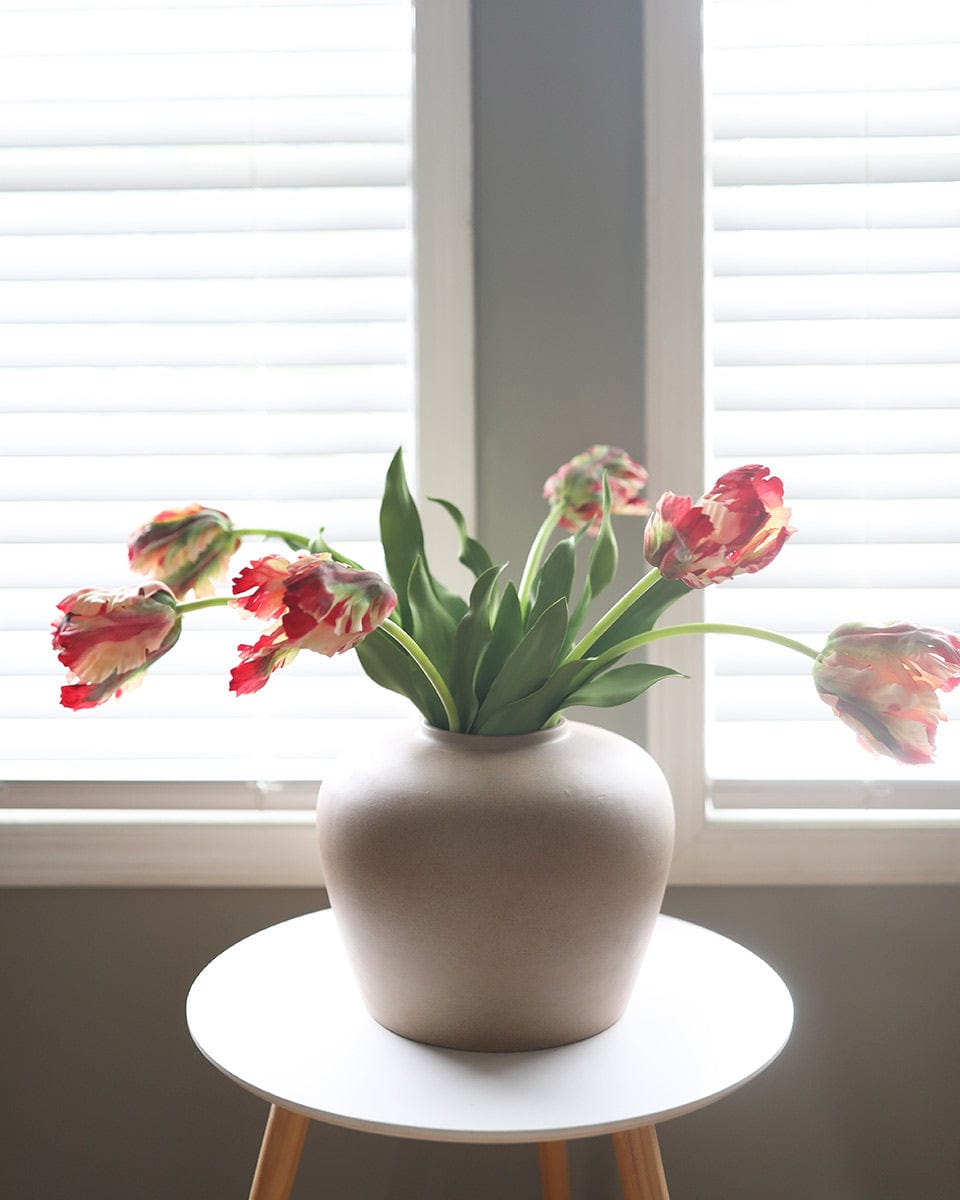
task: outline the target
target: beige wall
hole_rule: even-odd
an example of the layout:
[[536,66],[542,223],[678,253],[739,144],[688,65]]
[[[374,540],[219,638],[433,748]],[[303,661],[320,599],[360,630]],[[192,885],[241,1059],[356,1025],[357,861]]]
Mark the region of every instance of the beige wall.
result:
[[[639,8],[627,0],[475,0],[478,262],[478,380],[482,534],[516,562],[540,516],[539,481],[558,463],[594,439],[641,447],[641,154]],[[323,896],[305,890],[145,890],[0,892],[0,1104],[0,1198],[12,1200],[223,1200],[246,1195],[266,1107],[225,1080],[192,1049],[183,1020],[184,995],[198,970],[225,946],[257,928],[320,906]],[[960,1193],[960,1021],[960,957],[957,953],[960,888],[755,889],[673,890],[665,909],[726,933],[765,956],[792,986],[797,1006],[796,1034],[781,1059],[753,1084],[707,1111],[663,1126],[661,1138],[674,1200],[951,1200]],[[310,1136],[296,1196],[341,1200],[514,1200],[537,1195],[534,1156],[525,1147],[469,1148],[402,1142],[316,1126]],[[612,1200],[617,1195],[607,1146],[593,1140],[575,1148],[577,1200]],[[639,710],[621,712],[622,728],[640,733]],[[625,545],[626,572],[639,569],[637,546]]]

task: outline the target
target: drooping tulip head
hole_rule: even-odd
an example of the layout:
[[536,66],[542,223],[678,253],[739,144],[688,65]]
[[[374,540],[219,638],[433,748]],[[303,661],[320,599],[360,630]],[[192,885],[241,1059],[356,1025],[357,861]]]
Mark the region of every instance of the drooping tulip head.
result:
[[848,622],[834,629],[812,670],[818,693],[840,719],[855,731],[861,744],[871,751],[908,764],[927,764],[933,759],[937,726],[944,719],[937,691],[950,691],[960,683],[960,639],[947,631],[902,623],[879,626]]
[[240,645],[241,663],[232,671],[230,689],[239,695],[255,692],[264,686],[271,673],[287,664],[303,648],[331,657],[351,649],[389,617],[397,602],[396,594],[378,574],[343,565],[324,553],[303,556],[291,563],[277,555],[255,561],[234,579],[235,603],[247,612],[276,621],[254,645]]
[[615,514],[647,515],[651,509],[641,494],[647,483],[648,473],[623,450],[603,445],[595,445],[585,452],[577,455],[561,467],[545,482],[543,495],[552,506],[562,508],[560,527],[576,532],[585,526],[589,534],[596,536],[600,529],[603,510],[603,479],[606,472],[611,492],[611,512]]
[[179,599],[184,599],[192,589],[198,598],[213,596],[216,584],[225,578],[230,560],[240,544],[229,518],[224,512],[196,504],[182,508],[163,511],[130,535],[128,546],[129,564],[134,572],[164,581]]
[[94,707],[139,685],[147,669],[171,649],[180,635],[181,619],[173,592],[161,582],[152,582],[119,590],[82,589],[64,598],[57,607],[65,615],[54,625],[53,644],[61,663],[67,667],[70,683],[61,690],[61,705],[74,710]]
[[792,510],[783,506],[783,482],[769,474],[769,468],[753,464],[726,472],[695,506],[689,497],[664,493],[645,529],[644,556],[665,578],[681,580],[691,588],[701,588],[742,574],[757,572],[772,562],[793,530],[788,524]]

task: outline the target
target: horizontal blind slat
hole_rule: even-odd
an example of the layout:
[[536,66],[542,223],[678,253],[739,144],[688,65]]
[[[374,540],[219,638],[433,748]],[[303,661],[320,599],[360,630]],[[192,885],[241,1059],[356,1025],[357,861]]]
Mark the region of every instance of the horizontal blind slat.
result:
[[280,144],[224,145],[212,144],[133,146],[28,147],[0,149],[0,175],[7,190],[50,190],[73,191],[110,189],[294,187],[309,186],[395,186],[408,180],[411,159],[407,146],[377,143],[371,145],[343,143],[292,145]]
[[953,407],[960,392],[960,363],[857,364],[804,364],[785,366],[714,366],[712,374],[713,398],[717,411],[732,410],[760,411],[803,408],[811,412],[848,408],[852,405],[868,409],[907,408],[915,404],[920,409],[947,409]]
[[238,321],[220,324],[123,324],[121,337],[116,328],[102,325],[16,325],[16,336],[0,344],[0,365],[23,366],[91,365],[95,366],[262,365],[349,363],[404,363],[412,356],[409,328],[404,322],[275,323]]
[[873,181],[868,188],[861,183],[825,183],[749,185],[733,187],[714,186],[710,191],[709,202],[714,229],[718,232],[742,230],[862,229],[897,228],[918,229],[928,227],[946,229],[960,225],[960,185],[957,181],[884,183]]
[[258,365],[255,371],[245,367],[54,367],[4,368],[4,388],[0,390],[0,412],[27,413],[42,412],[222,412],[269,411],[278,414],[306,411],[410,411],[412,407],[412,373],[408,364],[340,364],[332,365]]
[[180,190],[174,189],[65,192],[24,191],[0,193],[0,234],[125,234],[250,232],[344,230],[379,230],[409,228],[411,221],[409,192],[404,186],[369,186]]
[[140,415],[21,415],[3,424],[4,454],[24,456],[87,456],[99,453],[101,457],[174,454],[188,446],[192,455],[286,455],[391,454],[409,430],[406,413],[367,414],[361,422],[353,414],[303,413],[283,421],[268,412],[261,414],[234,414],[227,420],[222,414],[182,414],[176,422],[148,421]]
[[246,102],[254,90],[258,96],[303,97],[406,97],[410,91],[410,53],[387,51],[343,53],[291,49],[260,53],[202,54],[197,53],[124,55],[92,54],[81,57],[38,55],[24,59],[0,54],[0,101],[125,100],[166,98],[209,99],[232,98]]
[[64,324],[105,322],[113,325],[146,322],[224,322],[407,321],[412,310],[412,285],[406,276],[363,277],[212,280],[208,279],[96,280],[70,281],[54,280],[0,281],[0,322]]
[[251,479],[251,491],[266,498],[313,500],[375,496],[380,494],[391,455],[384,453],[268,457],[255,453],[231,457],[189,454],[110,458],[108,471],[101,457],[73,457],[68,460],[36,455],[27,460],[0,457],[0,498],[28,500],[39,499],[58,500],[153,499],[164,481],[175,481],[181,497],[234,495],[241,479]]
[[114,9],[107,25],[90,19],[89,13],[61,11],[53,21],[48,11],[33,12],[29,5],[16,10],[0,10],[0,41],[5,55],[30,57],[41,55],[87,56],[105,52],[119,57],[147,53],[228,53],[295,49],[349,51],[379,49],[402,51],[411,34],[410,10],[388,5],[354,11],[349,5],[305,7],[283,6],[212,8],[200,4],[192,8]]

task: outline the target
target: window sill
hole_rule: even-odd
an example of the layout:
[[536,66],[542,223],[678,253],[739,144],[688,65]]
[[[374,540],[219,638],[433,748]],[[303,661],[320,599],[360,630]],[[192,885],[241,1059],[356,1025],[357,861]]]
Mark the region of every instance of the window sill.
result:
[[[74,810],[54,809],[0,810],[0,887],[323,887],[323,880],[316,840],[314,813],[308,810],[246,811],[222,809],[152,811],[123,809]],[[670,885],[960,884],[960,814],[893,810],[869,815],[845,809],[814,813],[800,811],[708,810],[697,829],[680,827]]]
[[221,809],[185,810],[73,809],[8,809],[0,811],[0,887],[79,887],[180,886],[221,887],[323,886],[312,810],[248,811]]
[[708,803],[699,822],[681,822],[670,880],[672,885],[853,885],[960,884],[960,813],[943,810],[890,810],[871,812],[845,809],[810,811],[799,810],[715,809]]

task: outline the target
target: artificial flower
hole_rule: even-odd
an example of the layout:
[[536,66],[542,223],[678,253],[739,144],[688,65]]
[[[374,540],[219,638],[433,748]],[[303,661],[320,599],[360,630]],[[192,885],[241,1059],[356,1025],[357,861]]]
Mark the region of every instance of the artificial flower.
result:
[[334,560],[329,553],[306,555],[291,563],[277,555],[255,561],[234,579],[235,604],[250,613],[277,621],[254,645],[240,645],[241,663],[231,671],[230,689],[240,696],[262,689],[271,673],[287,664],[303,648],[331,657],[351,649],[386,620],[398,602],[395,593],[378,574],[349,567]]
[[932,762],[937,725],[944,718],[936,691],[951,691],[960,681],[960,639],[946,631],[902,623],[877,626],[848,622],[834,629],[812,670],[818,693],[836,715],[857,733],[859,742],[866,748],[904,763],[921,764]]
[[559,525],[564,529],[577,531],[584,527],[594,537],[599,533],[603,512],[603,479],[606,472],[611,492],[611,513],[616,514],[648,515],[649,504],[640,496],[648,480],[647,471],[623,450],[603,445],[595,445],[585,452],[575,456],[546,481],[543,494],[553,507],[562,509]]
[[142,585],[114,591],[83,589],[64,598],[57,607],[64,615],[54,627],[53,645],[72,682],[61,689],[61,705],[74,710],[94,707],[139,685],[146,670],[171,649],[180,635],[181,621],[174,593],[162,583],[154,581]]
[[166,583],[178,598],[183,599],[192,589],[198,598],[212,596],[215,591],[215,584],[225,579],[230,560],[240,544],[229,517],[219,510],[192,504],[183,508],[163,511],[131,534],[128,545],[128,556],[131,569],[137,573],[161,580]]
[[764,568],[776,557],[788,537],[795,531],[788,524],[792,510],[783,506],[783,482],[769,475],[769,469],[755,464],[729,470],[695,506],[689,497],[667,492],[661,497],[644,533],[644,554],[666,579],[680,579],[689,587],[700,588]]

